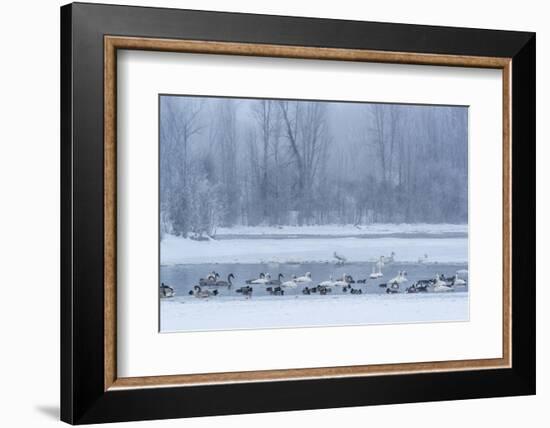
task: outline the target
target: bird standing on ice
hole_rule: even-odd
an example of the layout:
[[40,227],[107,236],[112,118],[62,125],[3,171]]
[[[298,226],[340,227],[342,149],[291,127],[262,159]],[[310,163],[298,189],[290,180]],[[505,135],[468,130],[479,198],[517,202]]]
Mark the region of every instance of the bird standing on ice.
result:
[[338,265],[343,265],[347,262],[347,258],[345,256],[341,255],[339,255],[336,251],[333,253],[333,257],[337,260],[336,263]]

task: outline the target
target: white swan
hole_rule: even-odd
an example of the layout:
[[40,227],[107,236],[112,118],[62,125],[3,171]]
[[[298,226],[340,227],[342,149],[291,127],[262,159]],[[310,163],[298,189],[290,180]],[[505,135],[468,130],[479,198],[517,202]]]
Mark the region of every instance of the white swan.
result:
[[373,263],[371,275],[370,273],[369,277],[372,279],[377,279],[383,277],[383,273],[381,272],[381,268],[382,264],[379,262],[375,264],[378,266],[378,271],[375,271],[375,266]]
[[392,251],[390,256],[389,257],[385,256],[381,256],[380,259],[381,262],[386,264],[393,263],[395,260],[395,252]]
[[295,282],[302,283],[307,283],[312,282],[311,273],[309,272],[307,272],[304,276],[298,277],[294,279]]
[[447,285],[445,281],[441,280],[439,273],[437,276],[436,274],[435,282],[433,287],[433,291],[436,292],[445,292],[454,291],[452,287],[448,285]]
[[398,275],[390,280],[389,279],[388,284],[393,283],[401,284],[401,283],[409,281],[408,280],[406,276],[406,272],[404,271],[399,271]]
[[293,275],[292,279],[281,283],[281,287],[288,288],[296,288],[297,286],[296,281],[295,283],[296,277],[297,276]]
[[325,287],[330,287],[334,286],[335,282],[333,279],[332,275],[330,275],[329,280],[326,280],[319,283],[318,286]]
[[250,284],[261,285],[265,285],[270,283],[271,281],[271,275],[268,273],[262,278],[263,277],[250,281]]

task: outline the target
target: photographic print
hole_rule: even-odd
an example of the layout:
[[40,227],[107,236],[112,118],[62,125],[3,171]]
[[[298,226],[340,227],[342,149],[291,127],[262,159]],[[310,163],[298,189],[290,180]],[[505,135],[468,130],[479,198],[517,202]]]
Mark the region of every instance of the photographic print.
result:
[[159,289],[160,332],[338,326],[403,323],[469,321],[468,246],[468,106],[396,104],[318,100],[263,99],[160,94],[159,99]]

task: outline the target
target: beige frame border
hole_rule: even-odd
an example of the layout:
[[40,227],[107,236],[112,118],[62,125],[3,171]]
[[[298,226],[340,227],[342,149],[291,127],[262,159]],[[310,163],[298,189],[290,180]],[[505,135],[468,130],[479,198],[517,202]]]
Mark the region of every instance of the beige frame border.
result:
[[[511,367],[511,199],[512,172],[511,167],[511,58],[484,57],[396,52],[240,43],[105,36],[104,41],[104,387],[105,391],[112,389],[195,385],[326,378],[351,377],[413,373],[507,368]],[[116,115],[117,49],[273,57],[427,65],[454,66],[501,69],[503,74],[503,194],[503,358],[394,364],[369,365],[215,373],[121,378],[117,378],[116,339],[117,324],[116,317],[116,187],[116,129],[117,119]]]

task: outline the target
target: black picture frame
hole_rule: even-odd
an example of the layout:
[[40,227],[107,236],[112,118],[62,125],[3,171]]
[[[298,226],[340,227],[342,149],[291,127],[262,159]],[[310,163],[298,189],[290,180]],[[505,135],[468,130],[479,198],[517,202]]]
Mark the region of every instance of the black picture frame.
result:
[[[73,424],[78,424],[308,409],[524,395],[535,394],[535,240],[535,33],[290,17],[75,3],[61,7],[61,420]],[[103,117],[104,35],[109,35],[359,49],[436,54],[505,57],[512,58],[512,337],[512,368],[442,372],[338,378],[104,391],[104,241],[104,184]]]

